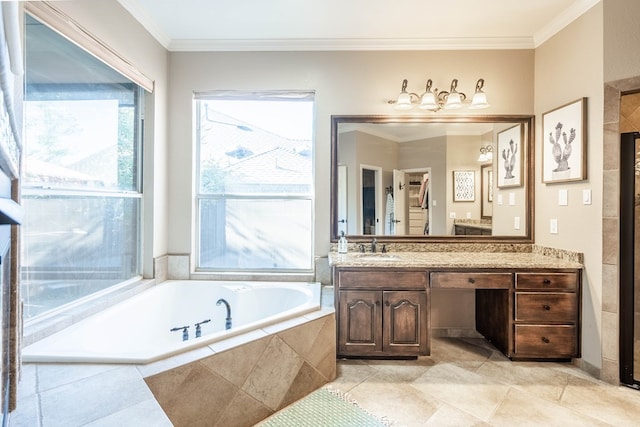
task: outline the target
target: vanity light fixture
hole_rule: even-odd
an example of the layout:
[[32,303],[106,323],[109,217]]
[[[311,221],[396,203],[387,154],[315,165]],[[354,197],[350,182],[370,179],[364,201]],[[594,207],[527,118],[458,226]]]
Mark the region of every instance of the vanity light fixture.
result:
[[475,93],[469,102],[465,93],[457,91],[458,79],[452,79],[450,91],[440,91],[436,88],[432,89],[432,80],[428,79],[424,93],[421,95],[411,92],[407,92],[408,79],[404,79],[402,83],[401,91],[396,100],[389,100],[388,104],[394,104],[396,110],[408,110],[417,105],[421,109],[436,111],[443,109],[450,110],[462,108],[464,104],[469,104],[469,109],[481,109],[490,107],[486,95],[483,91],[484,79],[480,78],[476,84]]
[[477,160],[479,162],[488,162],[493,160],[493,148],[491,145],[487,145],[480,148],[480,154]]

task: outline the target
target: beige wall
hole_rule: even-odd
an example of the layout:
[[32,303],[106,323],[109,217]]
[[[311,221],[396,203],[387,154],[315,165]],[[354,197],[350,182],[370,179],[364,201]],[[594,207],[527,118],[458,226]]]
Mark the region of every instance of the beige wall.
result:
[[330,243],[329,221],[330,143],[330,116],[334,114],[396,114],[386,101],[397,96],[403,78],[409,79],[409,91],[423,91],[427,79],[431,77],[438,87],[446,87],[454,77],[459,79],[459,89],[469,92],[473,91],[476,80],[481,77],[485,79],[485,88],[492,106],[489,114],[533,114],[533,50],[500,51],[361,52],[247,52],[225,53],[170,53],[169,70],[171,77],[168,115],[171,119],[170,134],[169,205],[169,253],[191,253],[193,242],[191,226],[193,215],[193,191],[193,176],[192,97],[193,91],[224,89],[300,89],[316,91],[316,152],[315,167],[316,197],[315,250],[316,256],[327,255]]
[[[602,209],[603,131],[603,39],[602,4],[600,3],[535,50],[536,166],[535,242],[539,245],[575,251],[584,253],[585,265],[583,285],[583,324],[582,346],[583,360],[597,369],[601,368],[601,314],[602,292]],[[587,143],[588,173],[587,180],[578,182],[549,184],[542,184],[541,156],[543,140],[541,129],[543,113],[582,97],[588,97],[588,132]],[[568,206],[558,206],[558,192],[561,188],[568,191]],[[592,205],[582,205],[582,190],[592,190]],[[553,217],[558,220],[558,234],[550,234],[550,221]]]
[[54,6],[69,16],[133,64],[144,74],[156,82],[153,96],[147,96],[145,123],[144,205],[144,277],[153,277],[153,258],[167,253],[168,243],[167,176],[167,90],[168,86],[167,63],[167,51],[124,9],[115,1],[87,0],[53,2]]
[[640,2],[636,0],[603,0],[604,20],[604,82],[608,82],[633,77],[640,75],[640,55],[638,55],[638,46],[640,46]]
[[[403,78],[408,78],[410,91],[421,92],[428,77],[439,87],[445,87],[453,77],[460,79],[460,89],[469,92],[479,76],[486,80],[485,88],[492,106],[489,114],[536,114],[535,185],[536,192],[535,239],[537,244],[585,253],[583,309],[583,361],[600,369],[603,346],[614,347],[618,337],[603,336],[602,318],[603,290],[603,240],[602,236],[603,190],[603,82],[640,75],[640,55],[629,56],[640,44],[640,27],[636,21],[640,13],[640,2],[633,0],[604,0],[535,50],[390,52],[248,52],[226,53],[167,53],[116,1],[77,0],[54,3],[61,9],[133,63],[157,83],[150,114],[153,124],[147,133],[154,141],[145,148],[147,158],[145,188],[146,247],[152,247],[153,255],[192,253],[193,177],[192,92],[220,89],[299,89],[316,91],[316,199],[315,256],[325,255],[329,249],[330,118],[331,114],[395,114],[385,101],[396,96]],[[541,182],[541,122],[543,113],[580,97],[588,97],[588,179],[580,182],[548,185]],[[469,326],[468,317],[458,318],[453,312],[451,319],[442,318],[438,326]],[[568,189],[569,206],[558,206],[558,189]],[[581,203],[583,190],[592,190],[592,204],[587,206]],[[549,234],[550,218],[558,218],[559,235]],[[150,257],[145,257],[145,274],[149,273]]]

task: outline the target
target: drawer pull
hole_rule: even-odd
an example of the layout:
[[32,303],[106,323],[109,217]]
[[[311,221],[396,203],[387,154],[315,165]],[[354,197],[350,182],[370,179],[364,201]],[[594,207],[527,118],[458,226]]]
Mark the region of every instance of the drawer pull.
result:
[[469,278],[468,281],[469,283],[473,284],[475,283],[475,279],[473,278]]
[[549,305],[545,304],[541,307],[545,310],[548,311],[552,308]]
[[380,301],[375,301],[375,305],[378,306],[380,306]]
[[543,284],[547,285],[551,284],[551,280],[547,278],[546,278],[544,279],[543,280]]
[[543,342],[547,344],[551,341],[547,338],[543,336],[541,339],[542,341]]

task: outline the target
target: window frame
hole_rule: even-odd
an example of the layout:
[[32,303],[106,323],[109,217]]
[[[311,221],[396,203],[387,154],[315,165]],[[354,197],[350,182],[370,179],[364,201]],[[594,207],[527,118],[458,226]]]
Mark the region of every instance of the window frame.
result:
[[[274,99],[281,100],[286,96],[290,96],[292,101],[305,99],[313,101],[312,127],[315,127],[315,92],[306,90],[294,91],[275,91],[248,92],[240,91],[214,91],[194,93],[193,105],[194,119],[194,143],[195,147],[194,166],[194,216],[193,224],[195,273],[232,274],[241,274],[269,276],[290,275],[294,274],[303,275],[310,275],[314,273],[315,245],[315,137],[311,136],[311,163],[310,188],[307,193],[293,194],[242,194],[234,193],[226,194],[201,192],[201,130],[200,126],[201,110],[201,101],[214,99],[255,100],[265,100]],[[201,266],[201,203],[208,200],[308,200],[310,204],[310,239],[309,267],[297,269],[286,268],[217,268]]]

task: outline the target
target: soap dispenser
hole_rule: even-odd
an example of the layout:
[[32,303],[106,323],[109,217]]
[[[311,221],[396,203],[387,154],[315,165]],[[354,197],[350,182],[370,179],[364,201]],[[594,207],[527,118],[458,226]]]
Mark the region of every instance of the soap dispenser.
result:
[[348,242],[345,236],[344,231],[341,231],[341,236],[338,243],[338,253],[347,253],[348,249]]

